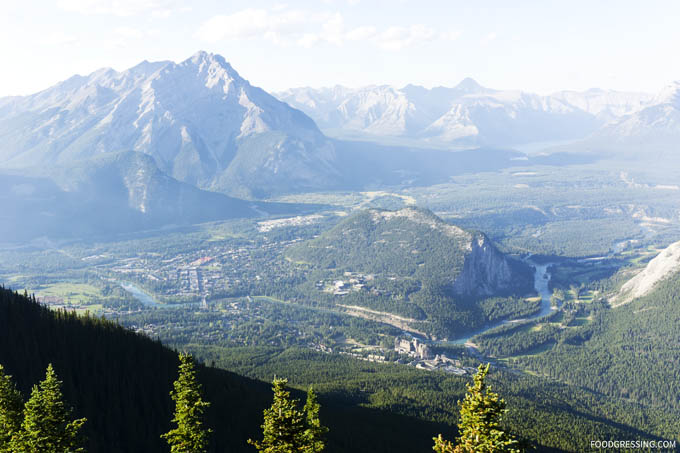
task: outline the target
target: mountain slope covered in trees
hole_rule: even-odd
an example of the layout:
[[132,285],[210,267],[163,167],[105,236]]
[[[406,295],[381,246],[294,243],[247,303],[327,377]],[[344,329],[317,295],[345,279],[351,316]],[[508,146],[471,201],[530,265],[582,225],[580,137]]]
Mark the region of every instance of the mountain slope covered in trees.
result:
[[[366,280],[366,286],[354,286],[341,303],[345,305],[357,304],[419,320],[418,327],[439,337],[450,337],[482,325],[489,320],[479,305],[480,300],[492,297],[517,295],[522,296],[533,291],[532,267],[503,254],[483,233],[465,230],[445,222],[428,210],[411,207],[396,211],[368,210],[352,215],[318,237],[287,250],[286,255],[292,261],[307,263],[323,272],[341,277],[348,272],[357,278]],[[379,306],[370,302],[382,293],[392,294],[392,303],[382,301]],[[384,280],[383,288],[379,283]]]
[[[167,452],[167,446],[159,436],[169,430],[173,407],[169,393],[177,376],[178,359],[176,352],[155,341],[120,327],[113,323],[89,317],[77,317],[74,313],[54,312],[25,297],[0,288],[0,361],[26,398],[31,386],[43,378],[47,364],[52,363],[62,382],[65,399],[74,409],[74,416],[88,418],[83,432],[88,438],[88,453],[132,451]],[[328,452],[355,451],[411,451],[427,446],[433,433],[446,429],[445,425],[359,407],[346,399],[339,398],[329,401],[323,397],[321,417],[330,427]],[[245,441],[258,435],[263,409],[272,402],[269,384],[210,367],[200,366],[197,373],[204,389],[205,399],[212,403],[207,412],[207,426],[215,430],[209,451],[252,451]],[[395,436],[391,433],[408,431],[413,435]]]
[[[541,355],[521,357],[517,360],[528,368],[564,382],[575,383],[610,396],[637,401],[654,410],[680,414],[680,334],[678,330],[680,323],[680,273],[676,268],[674,272],[662,275],[650,285],[651,289],[639,297],[631,297],[629,286],[623,285],[623,290],[617,298],[609,297],[610,307],[606,306],[604,299],[593,303],[601,305],[600,309],[594,311],[593,321],[571,332],[558,333],[555,337],[556,345],[549,351]],[[643,271],[648,276],[659,264],[659,258],[651,261]],[[670,250],[677,251],[677,243],[658,254],[660,258],[669,259],[664,255],[672,255]],[[628,282],[639,284],[636,276]],[[680,424],[676,424],[675,432],[680,434]]]
[[[42,379],[47,363],[52,363],[63,383],[64,399],[74,410],[73,417],[87,417],[85,428],[89,453],[142,451],[167,453],[167,446],[160,436],[171,428],[172,404],[169,393],[177,376],[178,354],[157,342],[124,329],[108,321],[50,310],[23,296],[0,288],[0,361],[26,397],[31,385]],[[297,386],[314,385],[320,395],[322,423],[329,427],[327,452],[399,452],[430,451],[432,437],[439,433],[454,437],[457,418],[456,401],[462,398],[467,377],[425,372],[398,365],[372,364],[343,357],[291,349],[278,355],[262,349],[214,348],[184,345],[199,357],[264,380],[270,380],[274,375],[291,377]],[[579,451],[588,438],[656,437],[677,423],[677,417],[650,412],[578,388],[523,378],[505,372],[497,374],[496,387],[509,401],[508,425],[510,430],[540,446],[539,451]],[[211,367],[198,366],[198,377],[203,387],[205,400],[212,404],[206,411],[206,426],[214,430],[209,451],[252,451],[245,441],[259,436],[263,410],[271,403],[270,384]],[[295,398],[303,398],[303,392],[294,392]],[[646,425],[649,431],[632,427]]]

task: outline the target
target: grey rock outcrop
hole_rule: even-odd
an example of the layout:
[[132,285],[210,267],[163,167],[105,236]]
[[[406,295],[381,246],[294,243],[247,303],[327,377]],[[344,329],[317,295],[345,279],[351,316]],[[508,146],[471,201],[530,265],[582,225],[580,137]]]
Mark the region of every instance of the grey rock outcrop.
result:
[[472,296],[487,296],[511,289],[517,284],[517,277],[511,266],[508,258],[498,250],[484,234],[477,232],[470,242],[470,252],[466,255],[462,271],[455,280],[453,287],[456,294]]

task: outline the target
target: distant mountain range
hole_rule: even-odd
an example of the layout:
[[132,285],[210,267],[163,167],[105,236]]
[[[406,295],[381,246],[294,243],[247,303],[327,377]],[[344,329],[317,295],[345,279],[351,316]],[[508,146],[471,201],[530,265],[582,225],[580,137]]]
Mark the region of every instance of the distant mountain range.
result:
[[[278,94],[278,99],[246,81],[220,56],[200,51],[183,62],[143,62],[123,72],[103,68],[87,76],[74,76],[41,92],[27,96],[0,98],[0,168],[8,206],[34,206],[31,221],[48,226],[80,214],[94,222],[82,222],[96,230],[106,216],[129,221],[128,229],[237,217],[262,213],[237,198],[260,199],[292,192],[369,189],[393,185],[434,184],[468,171],[485,171],[516,165],[571,163],[574,156],[528,157],[511,149],[513,145],[530,142],[584,139],[606,147],[659,143],[673,148],[680,137],[679,82],[655,96],[610,91],[562,92],[549,96],[485,88],[468,78],[454,88],[392,87],[293,89]],[[469,148],[464,152],[449,152],[456,148]],[[334,138],[324,136],[317,124]],[[23,234],[34,229],[17,229]]]
[[505,146],[524,143],[585,138],[605,125],[628,115],[634,114],[657,102],[657,98],[643,93],[632,93],[593,89],[584,92],[564,91],[545,96],[514,90],[497,90],[484,87],[468,77],[453,88],[439,87],[428,89],[412,84],[399,89],[389,86],[371,86],[355,89],[338,86],[331,88],[294,88],[275,94],[278,98],[303,111],[315,120],[322,129],[330,134],[341,136],[352,134],[366,138],[398,137],[418,140],[433,145],[483,146],[488,145]]
[[666,87],[652,99],[642,108],[629,113],[618,118],[614,121],[606,125],[594,134],[594,139],[603,141],[615,146],[619,145],[636,147],[638,151],[651,147],[661,147],[676,152],[680,146],[680,81],[676,81]]

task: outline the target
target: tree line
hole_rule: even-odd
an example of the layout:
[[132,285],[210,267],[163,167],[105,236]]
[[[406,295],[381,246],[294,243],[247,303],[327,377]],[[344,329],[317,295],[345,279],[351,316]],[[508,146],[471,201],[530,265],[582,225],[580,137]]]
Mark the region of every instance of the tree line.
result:
[[[466,379],[442,373],[422,372],[411,367],[368,363],[333,354],[321,354],[307,349],[247,348],[209,348],[198,345],[176,343],[175,348],[193,353],[202,363],[196,363],[197,374],[212,404],[205,408],[206,424],[215,430],[210,436],[209,453],[253,451],[246,441],[261,438],[262,411],[271,403],[268,382],[275,376],[292,376],[296,387],[314,386],[323,407],[322,418],[332,429],[327,435],[327,452],[408,452],[429,450],[431,435],[438,432],[454,436],[458,415],[455,401],[463,399]],[[167,452],[167,442],[158,435],[170,430],[174,402],[167,396],[177,376],[179,354],[161,343],[105,320],[46,308],[30,298],[0,288],[0,361],[14,378],[20,391],[29,396],[33,383],[43,380],[48,363],[52,363],[63,383],[63,393],[78,415],[89,419],[82,429],[88,453]],[[586,391],[525,376],[516,376],[500,368],[495,370],[496,384],[515,409],[506,415],[507,426],[541,446],[576,452],[590,438],[619,438],[632,435],[649,438],[673,429],[678,419],[674,413],[649,411]],[[292,397],[304,400],[304,393],[291,388]]]
[[[47,368],[45,379],[33,388],[29,399],[24,405],[21,393],[0,364],[0,453],[86,453],[81,429],[86,422],[85,418],[71,419],[72,411],[64,401],[61,389],[62,384],[50,363]],[[272,385],[273,401],[271,407],[265,409],[261,440],[248,439],[248,443],[261,453],[321,453],[325,451],[327,427],[322,425],[319,416],[321,406],[312,387],[308,390],[305,406],[300,410],[299,400],[292,398],[285,379],[275,378]],[[480,365],[472,384],[468,384],[465,398],[460,404],[459,436],[456,445],[439,435],[434,438],[433,450],[438,453],[519,453],[520,442],[500,426],[501,418],[507,411],[505,401],[490,389],[484,380],[490,367]],[[210,404],[204,400],[192,356],[188,354],[179,354],[179,376],[169,394],[176,405],[172,421],[174,428],[160,436],[168,442],[170,453],[207,453],[211,429],[205,426],[204,411]]]

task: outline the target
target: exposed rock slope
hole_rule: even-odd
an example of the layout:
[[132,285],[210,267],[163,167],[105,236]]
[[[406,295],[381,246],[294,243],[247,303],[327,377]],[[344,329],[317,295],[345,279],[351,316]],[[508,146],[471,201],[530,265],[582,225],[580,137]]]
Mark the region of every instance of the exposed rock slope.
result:
[[680,271],[680,241],[670,245],[649,262],[646,267],[622,286],[618,294],[611,299],[612,306],[619,306],[637,298],[642,297],[648,294],[662,281]]

